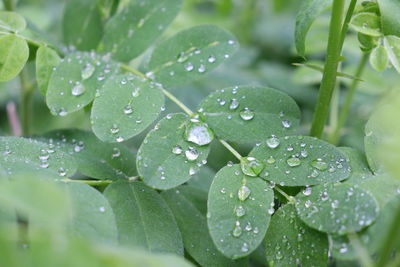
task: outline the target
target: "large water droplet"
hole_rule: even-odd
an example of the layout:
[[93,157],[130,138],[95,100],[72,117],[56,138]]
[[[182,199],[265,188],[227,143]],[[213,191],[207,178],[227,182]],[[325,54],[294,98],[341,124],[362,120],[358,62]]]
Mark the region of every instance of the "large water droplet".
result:
[[299,158],[295,157],[289,157],[291,158],[287,159],[287,164],[291,167],[295,167],[300,165],[301,164],[301,160]]
[[253,157],[246,157],[248,158],[243,158],[241,161],[241,168],[243,173],[249,176],[250,176],[254,177],[259,175],[262,171],[264,168],[264,166],[261,161],[260,161]]
[[280,142],[279,138],[274,135],[273,135],[269,138],[268,138],[266,142],[268,147],[271,148],[275,148],[279,146]]
[[72,95],[74,96],[78,96],[82,95],[85,91],[86,90],[83,84],[79,83],[76,84],[76,85],[72,87],[71,92]]
[[323,160],[319,158],[316,160],[311,161],[310,165],[315,168],[321,171],[325,171],[328,167],[328,164],[326,162],[322,161]]
[[234,110],[238,108],[239,106],[239,102],[238,100],[234,98],[235,99],[231,99],[230,106],[228,107],[232,110]]
[[194,143],[200,146],[207,145],[211,143],[214,138],[214,134],[213,133],[206,123],[200,122],[194,122],[190,121],[187,125],[185,131],[185,137],[187,141]]
[[191,161],[195,161],[199,156],[199,154],[197,150],[193,147],[189,147],[188,150],[185,151],[185,155],[188,160]]
[[248,198],[251,192],[251,191],[247,186],[243,185],[239,188],[238,192],[238,196],[239,200],[244,201]]
[[84,80],[89,79],[93,74],[95,70],[95,67],[91,64],[89,63],[85,65],[85,66],[82,70],[81,74],[81,78]]
[[247,107],[243,109],[240,113],[240,117],[244,120],[246,121],[251,120],[254,118],[255,114],[255,113],[248,108]]

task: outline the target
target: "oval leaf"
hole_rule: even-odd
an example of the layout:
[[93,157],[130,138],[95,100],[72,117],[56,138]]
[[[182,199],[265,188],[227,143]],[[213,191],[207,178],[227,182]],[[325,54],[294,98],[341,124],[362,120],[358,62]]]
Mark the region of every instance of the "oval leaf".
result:
[[73,235],[97,241],[116,243],[117,239],[117,228],[114,214],[110,205],[105,197],[97,190],[87,184],[75,182],[64,183],[65,189],[69,195],[72,202],[73,215],[69,229]]
[[250,143],[263,140],[269,135],[285,135],[291,133],[299,125],[300,111],[294,100],[286,94],[270,88],[249,86],[243,86],[224,89],[218,91],[208,96],[199,106],[199,110],[201,110],[205,120],[210,126],[218,137],[225,140],[241,143]]
[[64,176],[70,176],[75,173],[77,168],[75,160],[69,155],[49,144],[42,142],[36,140],[16,137],[0,137],[0,153],[3,157],[0,157],[0,165],[6,168],[9,175],[12,175],[13,172],[30,171],[40,171],[47,170],[55,174],[55,177]]
[[104,84],[100,94],[94,101],[91,114],[92,128],[97,137],[103,141],[110,142],[121,142],[138,134],[147,128],[158,116],[164,103],[164,95],[157,85],[137,76],[127,74],[125,75],[118,75],[111,78]]
[[293,136],[279,138],[273,135],[260,145],[254,148],[249,155],[256,158],[264,163],[265,169],[261,172],[260,177],[273,182],[278,183],[283,186],[296,186],[313,185],[338,181],[345,179],[351,174],[346,155],[332,145],[326,142],[312,137],[304,136]]
[[319,232],[310,228],[306,225],[297,217],[295,208],[292,204],[287,204],[279,209],[273,216],[265,238],[266,244],[266,251],[267,259],[270,265],[276,267],[286,267],[309,266],[311,267],[326,266],[328,262],[328,242],[327,235]]
[[373,223],[378,215],[379,209],[377,201],[371,194],[364,190],[355,186],[344,184],[325,184],[313,187],[311,191],[307,190],[297,196],[296,208],[299,216],[308,226],[323,232],[343,234],[347,233],[356,232]]
[[377,112],[372,115],[368,121],[365,126],[365,130],[364,145],[366,156],[368,163],[371,169],[375,174],[384,172],[384,167],[382,163],[382,159],[379,154],[378,151],[385,138],[387,138],[385,128],[383,127],[384,121],[379,115],[379,112]]
[[217,173],[210,188],[208,200],[208,225],[211,236],[218,249],[226,256],[232,258],[244,257],[252,252],[259,246],[263,239],[267,230],[269,224],[270,218],[268,211],[274,205],[273,192],[266,182],[253,177],[246,176],[241,172],[239,164],[225,167]]
[[396,70],[396,71],[400,73],[400,37],[394,36],[385,36],[384,39],[384,46],[386,49],[389,59],[390,62]]
[[112,76],[118,69],[118,65],[112,62],[105,56],[102,57],[94,53],[79,52],[75,52],[70,54],[65,58],[61,62],[52,73],[48,86],[46,97],[47,104],[53,114],[56,115],[64,116],[70,113],[81,109],[90,103],[95,97],[96,91],[100,89],[108,78]]
[[26,41],[23,39],[13,34],[11,34],[0,37],[0,82],[8,81],[12,79],[18,75],[25,65],[28,59],[29,55],[29,49]]
[[36,57],[36,77],[40,93],[41,92],[44,96],[46,93],[51,75],[54,67],[58,66],[60,62],[60,58],[56,52],[52,49],[48,47],[42,46],[37,50]]
[[311,26],[316,18],[327,8],[331,5],[332,1],[330,0],[304,0],[296,17],[295,38],[295,42],[297,51],[300,56],[305,57],[305,43],[307,34]]
[[148,65],[148,71],[147,76],[161,83],[165,87],[172,87],[183,84],[200,77],[212,70],[232,56],[238,49],[238,43],[235,37],[230,33],[214,25],[201,25],[187,29],[164,41],[155,47]]
[[75,158],[78,165],[78,171],[82,174],[89,177],[99,179],[128,179],[136,174],[135,161],[135,154],[128,148],[121,144],[110,144],[99,141],[93,133],[75,129],[71,130],[60,130],[48,133],[45,136],[49,139],[49,143],[57,147],[57,149],[61,150],[71,155]]
[[18,13],[7,11],[0,11],[0,30],[1,28],[8,31],[23,31],[26,27],[26,22],[24,18],[20,15]]
[[198,263],[202,266],[248,266],[244,261],[234,261],[227,258],[217,250],[210,236],[207,226],[206,216],[201,213],[196,207],[196,206],[186,195],[181,193],[181,186],[176,190],[164,191],[161,195],[165,200],[171,209],[176,219],[181,232],[185,248],[188,254]]
[[380,28],[381,27],[380,23],[380,19],[377,14],[371,13],[364,12],[354,15],[352,18],[349,25],[356,31],[363,34],[370,36],[378,37],[382,35]]
[[107,187],[104,193],[115,213],[118,230],[119,244],[137,247],[141,247],[153,252],[162,252],[183,255],[183,249],[182,238],[172,213],[167,205],[158,193],[138,182],[129,183],[125,182],[116,182]]
[[119,61],[127,62],[141,54],[144,51],[158,38],[173,20],[179,12],[182,0],[149,0],[145,1],[130,1],[124,9],[109,20],[105,27],[105,33],[100,48],[101,51],[111,52],[113,58]]
[[209,146],[199,146],[188,142],[183,138],[188,119],[184,114],[179,113],[168,115],[157,124],[153,130],[149,132],[144,141],[139,149],[137,156],[137,169],[144,182],[151,187],[159,189],[169,189],[177,186],[189,180],[195,174],[199,171],[201,165],[203,165],[209,153]]

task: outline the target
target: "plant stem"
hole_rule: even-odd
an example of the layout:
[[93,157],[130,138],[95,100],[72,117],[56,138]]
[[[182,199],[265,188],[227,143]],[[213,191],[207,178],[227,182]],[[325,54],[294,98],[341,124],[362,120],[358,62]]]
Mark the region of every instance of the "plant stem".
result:
[[221,144],[227,148],[239,161],[241,161],[243,157],[241,156],[239,152],[234,149],[231,145],[224,140],[219,140]]
[[[350,110],[351,106],[357,87],[359,80],[355,79],[356,80],[353,80],[348,90],[344,103],[340,112],[338,121],[329,139],[330,142],[336,145],[338,141],[340,136],[340,132],[342,128],[345,124]],[[364,53],[361,58],[354,76],[357,78],[360,78],[365,68],[366,64],[368,61],[369,55],[368,53]]]
[[341,37],[343,14],[345,0],[334,0],[332,9],[327,50],[327,54],[323,76],[319,90],[319,93],[311,129],[310,135],[320,138],[322,137],[324,126],[328,116],[330,103],[333,91],[336,83],[337,69],[342,45],[341,44]]
[[347,236],[349,240],[355,251],[360,263],[361,263],[363,267],[373,267],[373,262],[368,252],[363,245],[362,245],[358,236],[356,233],[349,233]]
[[8,102],[6,106],[7,114],[9,123],[13,136],[21,136],[22,134],[22,129],[20,121],[18,115],[16,105],[14,102]]
[[342,50],[344,42],[346,36],[350,21],[354,12],[357,1],[358,0],[351,0],[351,1],[348,8],[345,19],[344,20],[341,32],[341,49],[339,50]]
[[114,181],[110,180],[83,180],[73,179],[66,178],[61,180],[61,181],[66,182],[78,182],[87,184],[91,186],[95,186],[108,185],[112,183]]
[[31,117],[32,92],[33,86],[29,84],[28,83],[27,72],[24,68],[19,75],[20,79],[21,93],[21,104],[20,108],[21,110],[22,132],[24,136],[26,136],[30,134]]
[[275,185],[274,189],[287,199],[289,203],[293,204],[295,203],[295,199],[294,197],[289,195],[280,188],[279,187]]

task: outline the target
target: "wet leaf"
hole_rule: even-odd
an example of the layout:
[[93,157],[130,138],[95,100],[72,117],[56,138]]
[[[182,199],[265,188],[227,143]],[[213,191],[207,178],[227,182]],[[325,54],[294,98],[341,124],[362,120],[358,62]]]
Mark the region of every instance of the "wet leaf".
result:
[[12,79],[18,75],[25,65],[28,59],[29,53],[27,42],[23,39],[13,34],[8,34],[10,35],[0,36],[0,82],[8,81]]
[[46,95],[46,93],[51,75],[54,67],[58,66],[60,62],[60,58],[54,50],[50,48],[45,46],[41,46],[37,51],[36,56],[36,78],[40,92],[44,95]]
[[362,12],[353,16],[351,20],[349,25],[356,31],[366,35],[371,36],[378,37],[382,35],[381,30],[380,18],[376,14],[372,13]]
[[396,70],[398,72],[400,72],[400,37],[394,36],[385,36],[384,39],[384,46],[387,52],[388,57],[390,62]]

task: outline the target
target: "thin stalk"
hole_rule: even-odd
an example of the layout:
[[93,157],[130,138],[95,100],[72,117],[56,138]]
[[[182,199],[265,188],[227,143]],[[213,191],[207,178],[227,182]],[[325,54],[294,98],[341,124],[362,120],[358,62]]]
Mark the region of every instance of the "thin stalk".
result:
[[341,36],[344,6],[345,0],[334,0],[332,9],[327,50],[327,54],[323,76],[319,90],[319,94],[310,133],[310,135],[320,138],[322,137],[324,126],[328,116],[330,103],[336,82],[337,69],[342,46],[341,42],[342,40]]
[[294,197],[289,195],[280,188],[279,187],[275,185],[274,189],[287,199],[289,203],[293,204],[295,203],[295,199]]
[[6,106],[7,115],[11,131],[13,136],[21,136],[22,134],[22,129],[21,125],[17,111],[16,104],[13,102],[8,102]]
[[30,134],[31,117],[31,109],[33,90],[33,86],[28,83],[27,70],[23,69],[19,76],[20,80],[21,92],[21,104],[20,108],[21,110],[22,132],[24,136],[26,136]]
[[362,244],[357,234],[355,233],[349,233],[347,236],[350,241],[351,245],[353,246],[357,256],[359,260],[363,267],[373,267],[373,262],[368,252]]
[[341,50],[343,47],[344,41],[347,33],[350,21],[354,12],[356,6],[357,0],[351,0],[351,1],[348,8],[345,19],[344,20],[341,33]]
[[91,186],[95,186],[108,185],[112,183],[114,181],[110,180],[83,180],[73,179],[66,178],[61,180],[61,181],[66,182],[75,182],[84,183]]
[[[358,79],[354,79],[348,90],[345,100],[340,112],[338,121],[329,139],[330,143],[337,144],[338,141],[340,136],[340,132],[342,128],[345,124],[350,110],[351,106],[359,81]],[[368,53],[364,53],[360,60],[354,76],[356,77],[354,78],[360,78],[363,72],[368,61],[369,55]]]
[[231,145],[224,140],[219,140],[222,145],[226,148],[240,161],[241,161],[243,157],[241,156],[239,152],[234,149]]

